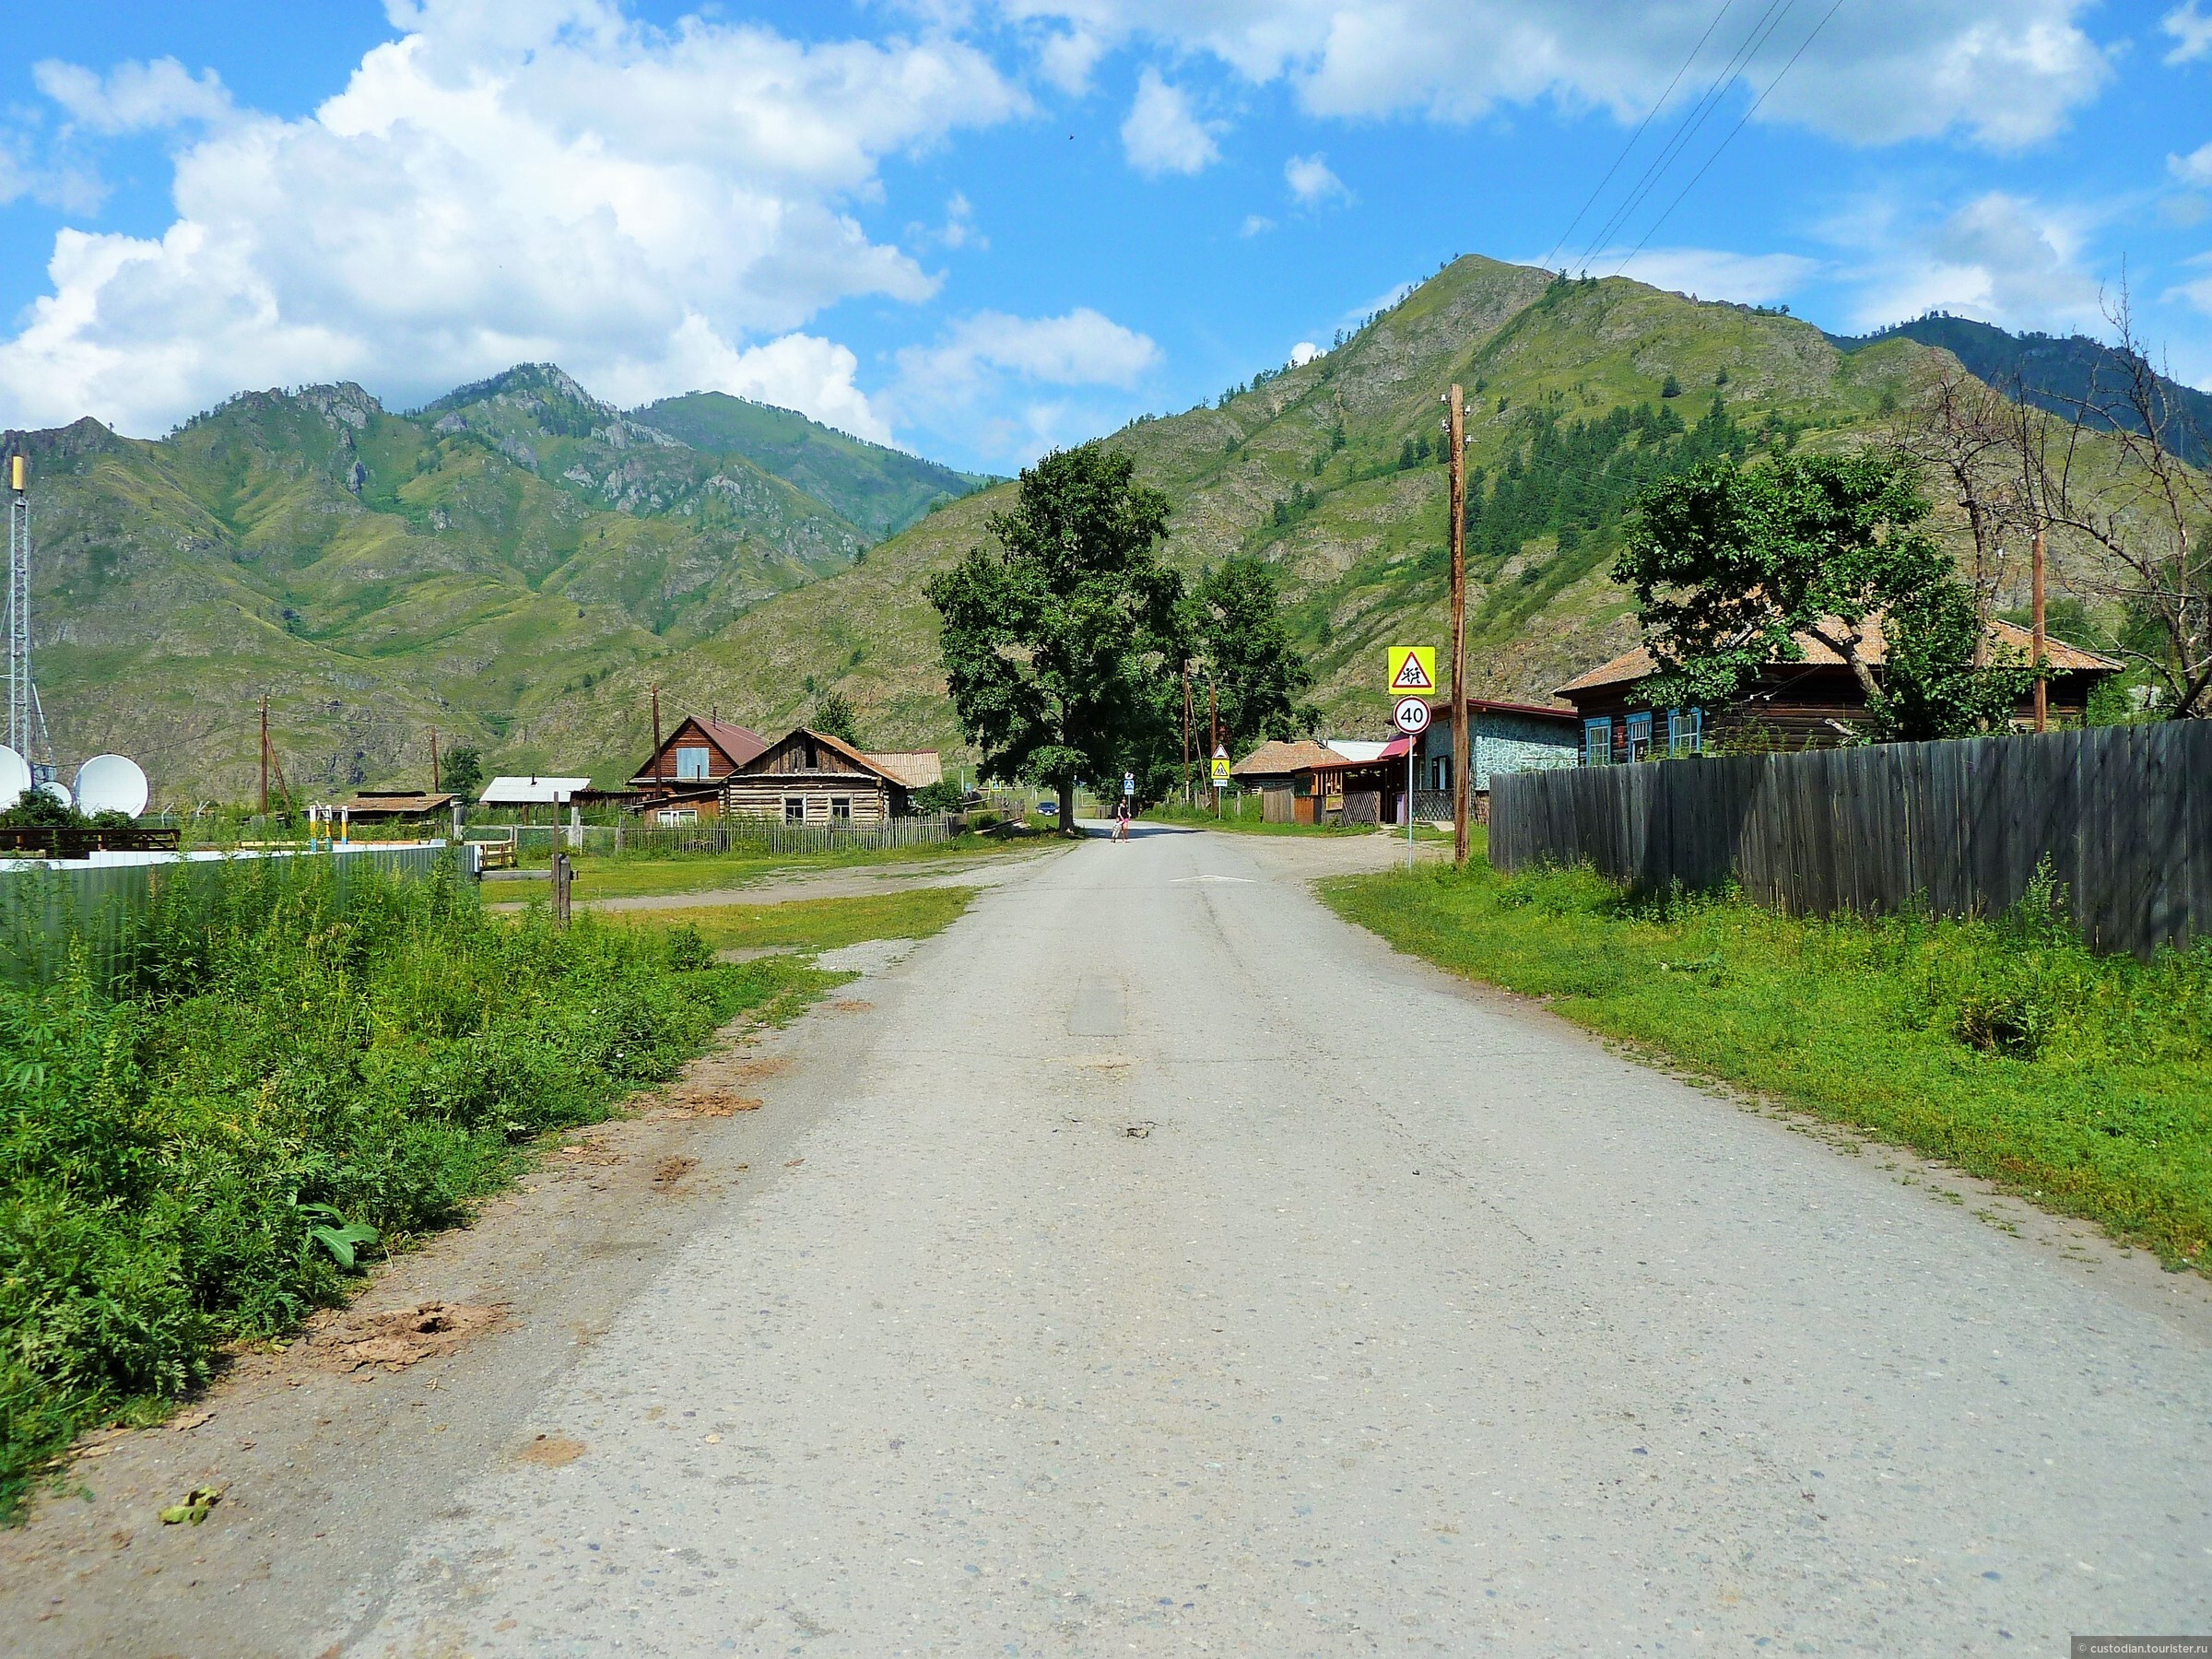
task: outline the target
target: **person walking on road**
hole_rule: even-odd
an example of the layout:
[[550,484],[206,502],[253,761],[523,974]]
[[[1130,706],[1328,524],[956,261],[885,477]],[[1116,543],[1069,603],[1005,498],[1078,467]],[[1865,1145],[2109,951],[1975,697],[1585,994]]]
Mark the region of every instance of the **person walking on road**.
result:
[[1131,805],[1129,797],[1124,794],[1118,800],[1116,821],[1113,839],[1118,841],[1127,841],[1130,838]]

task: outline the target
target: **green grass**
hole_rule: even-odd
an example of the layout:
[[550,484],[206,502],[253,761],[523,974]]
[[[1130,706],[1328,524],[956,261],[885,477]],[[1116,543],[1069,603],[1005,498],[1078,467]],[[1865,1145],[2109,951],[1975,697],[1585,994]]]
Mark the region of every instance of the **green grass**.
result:
[[2063,895],[2043,893],[1996,921],[1794,919],[1729,899],[1636,902],[1585,869],[1501,877],[1477,857],[1464,873],[1444,867],[1328,881],[1320,889],[1332,907],[1402,948],[1459,973],[1537,997],[1575,1023],[1989,1179],[2053,1210],[2087,1218],[2174,1265],[2212,1268],[2212,947],[2147,963],[2090,953],[2063,920]]
[[[774,877],[864,868],[924,866],[989,858],[1020,851],[1033,843],[1007,842],[971,833],[942,844],[886,850],[861,849],[833,853],[770,854],[741,851],[721,853],[582,857],[575,862],[574,899],[580,902],[606,899],[670,895],[726,889]],[[528,859],[531,867],[543,867],[547,859]]]
[[105,1420],[146,1421],[209,1378],[223,1344],[282,1334],[311,1310],[343,1299],[363,1241],[373,1254],[466,1218],[476,1199],[508,1182],[539,1134],[605,1117],[634,1088],[668,1077],[735,1015],[777,1016],[840,981],[791,956],[725,967],[682,931],[611,926],[588,917],[556,930],[540,904],[520,917],[487,916],[466,881],[394,879],[258,864],[202,866],[165,881],[113,974],[94,974],[80,953],[52,986],[0,991],[0,1516],[15,1513],[39,1472],[82,1429]]
[[765,905],[727,904],[618,913],[608,919],[632,926],[694,931],[711,949],[759,948],[818,951],[883,938],[921,939],[934,935],[959,917],[979,891],[971,888],[934,888],[847,898],[794,900]]
[[1240,833],[1336,837],[1376,833],[1372,826],[1340,827],[1325,825],[1267,823],[1261,818],[1262,805],[1256,798],[1250,798],[1241,818],[1228,803],[1218,819],[1208,807],[1191,808],[1178,805],[1159,805],[1146,808],[1139,822],[1164,824]]

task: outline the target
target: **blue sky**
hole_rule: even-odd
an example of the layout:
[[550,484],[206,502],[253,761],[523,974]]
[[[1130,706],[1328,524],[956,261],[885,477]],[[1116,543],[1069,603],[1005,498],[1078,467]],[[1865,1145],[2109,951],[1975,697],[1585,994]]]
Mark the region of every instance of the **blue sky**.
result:
[[[756,395],[957,464],[1001,470],[1147,411],[1181,409],[1334,332],[1460,252],[1615,269],[1704,296],[1779,303],[1841,333],[1943,306],[2017,328],[2098,331],[2124,269],[2144,335],[2183,380],[2212,386],[2212,0],[2132,6],[2055,0],[927,0],[682,6],[653,0],[408,0],[179,6],[88,1],[15,12],[0,103],[0,425],[50,425],[87,413],[147,436],[241,388],[349,377],[401,407],[520,359],[549,357],[622,404],[702,386]],[[1696,124],[1640,201],[1629,192],[1685,122]],[[1618,161],[1591,214],[1561,247],[1571,219]]]

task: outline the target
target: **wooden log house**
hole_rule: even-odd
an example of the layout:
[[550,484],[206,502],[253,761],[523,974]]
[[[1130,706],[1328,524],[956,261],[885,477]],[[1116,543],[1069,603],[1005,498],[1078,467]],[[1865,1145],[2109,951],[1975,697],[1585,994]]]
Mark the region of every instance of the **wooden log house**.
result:
[[900,770],[833,736],[798,727],[739,767],[723,786],[723,811],[732,817],[767,818],[794,825],[829,826],[877,824],[910,813],[912,787]]

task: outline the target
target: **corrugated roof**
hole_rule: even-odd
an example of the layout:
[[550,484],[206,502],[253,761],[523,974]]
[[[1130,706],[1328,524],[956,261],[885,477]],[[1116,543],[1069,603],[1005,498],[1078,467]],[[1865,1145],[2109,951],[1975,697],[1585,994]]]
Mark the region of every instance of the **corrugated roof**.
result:
[[589,777],[547,777],[497,776],[485,786],[478,798],[481,805],[566,804],[573,794],[589,789]]
[[[1469,698],[1466,706],[1475,713],[1513,713],[1559,721],[1570,725],[1579,725],[1579,717],[1573,709],[1495,700]],[[1448,697],[1430,700],[1431,720],[1441,720],[1449,724],[1452,701]]]
[[1232,778],[1289,775],[1339,757],[1324,744],[1311,740],[1289,742],[1270,739],[1230,768]]
[[[1647,648],[1641,645],[1571,679],[1557,690],[1555,696],[1636,681],[1657,672],[1657,665]],[[2045,658],[2051,667],[2058,671],[2120,672],[2124,664],[2047,635]],[[1988,627],[1992,643],[2024,659],[2031,653],[2032,630],[2003,620],[1993,620]],[[1815,636],[1802,631],[1793,636],[1805,653],[1800,665],[1842,666],[1845,659]],[[1886,645],[1880,615],[1868,618],[1861,657],[1870,665],[1880,665],[1886,659]]]
[[694,715],[690,717],[728,754],[735,764],[741,766],[767,749],[769,741],[753,730],[735,724]]
[[943,782],[943,771],[939,751],[880,751],[870,754],[868,758],[886,772],[913,790]]

